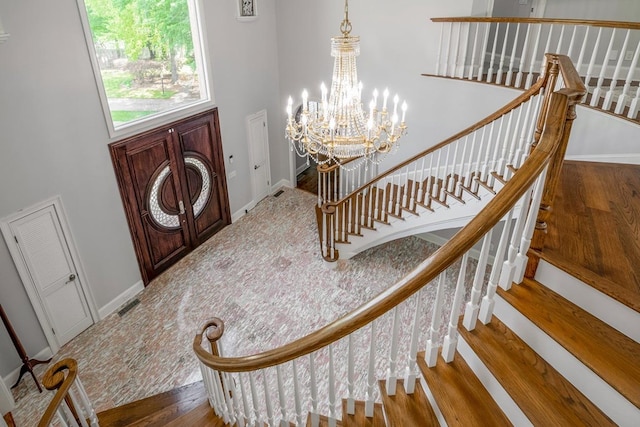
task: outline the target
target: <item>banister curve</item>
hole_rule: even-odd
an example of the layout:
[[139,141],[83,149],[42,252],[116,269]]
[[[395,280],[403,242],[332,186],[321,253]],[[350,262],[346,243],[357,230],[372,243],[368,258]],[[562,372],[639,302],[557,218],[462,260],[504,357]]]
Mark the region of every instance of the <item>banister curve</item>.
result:
[[[193,343],[193,349],[201,363],[218,371],[235,372],[243,372],[266,368],[287,362],[318,350],[365,326],[407,299],[433,280],[446,268],[465,253],[512,209],[513,207],[543,171],[563,141],[563,133],[567,111],[576,98],[584,95],[584,86],[571,74],[576,72],[569,59],[563,59],[556,55],[548,55],[549,59],[558,60],[566,84],[576,84],[576,86],[552,93],[547,116],[547,120],[538,144],[529,157],[502,189],[473,219],[446,243],[401,280],[351,312],[323,327],[303,337],[277,348],[248,356],[234,357],[218,357],[207,352],[202,346],[203,331],[196,334]],[[533,95],[527,92],[516,99],[521,101]],[[489,117],[499,117],[504,108]],[[462,134],[470,129],[475,129],[476,124],[458,134]],[[542,85],[545,80],[541,79],[538,83]],[[515,106],[514,102],[507,105]]]
[[[45,412],[37,427],[48,427],[52,422],[58,408],[65,398],[70,388],[76,379],[78,371],[77,361],[68,357],[58,362],[47,370],[42,380],[43,386],[48,390],[57,390],[56,394],[49,404]],[[69,371],[65,377],[64,370]]]

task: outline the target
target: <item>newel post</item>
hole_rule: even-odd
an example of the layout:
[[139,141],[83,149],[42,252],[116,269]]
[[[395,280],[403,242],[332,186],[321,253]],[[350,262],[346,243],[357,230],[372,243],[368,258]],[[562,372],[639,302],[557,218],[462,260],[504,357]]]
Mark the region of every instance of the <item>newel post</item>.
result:
[[220,319],[215,317],[206,321],[203,327],[203,331],[208,341],[209,341],[212,355],[219,357],[220,355],[220,350],[218,341],[222,336],[224,332],[224,322]]
[[543,251],[547,230],[547,222],[550,217],[555,196],[573,123],[576,117],[575,105],[580,102],[581,96],[570,97],[564,124],[560,143],[557,150],[554,154],[550,161],[547,174],[533,236],[531,242],[529,257],[525,272],[525,277],[530,278],[534,278],[539,262],[539,253]]

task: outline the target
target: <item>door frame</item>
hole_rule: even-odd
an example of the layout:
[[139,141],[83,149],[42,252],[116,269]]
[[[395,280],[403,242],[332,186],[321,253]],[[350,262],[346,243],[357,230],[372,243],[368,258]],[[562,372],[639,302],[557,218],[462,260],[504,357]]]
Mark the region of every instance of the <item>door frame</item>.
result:
[[255,165],[254,156],[252,148],[251,133],[251,123],[253,120],[261,117],[264,123],[263,132],[265,145],[264,149],[265,153],[265,165],[267,172],[268,184],[267,193],[265,197],[271,194],[273,186],[271,176],[270,158],[269,147],[270,147],[268,135],[269,135],[268,129],[267,110],[263,109],[246,117],[245,122],[247,135],[247,139],[249,159],[249,168],[251,176],[252,198],[254,203],[257,203],[261,200],[256,200],[257,196],[257,191],[254,172],[251,168]]
[[55,336],[52,332],[52,326],[47,316],[34,282],[10,227],[10,223],[48,207],[53,207],[57,216],[73,263],[76,270],[76,274],[85,297],[93,323],[94,324],[100,319],[93,294],[88,286],[88,281],[68,223],[66,212],[62,203],[61,197],[58,195],[0,219],[0,228],[20,278],[26,291],[53,355],[59,350],[60,346]]

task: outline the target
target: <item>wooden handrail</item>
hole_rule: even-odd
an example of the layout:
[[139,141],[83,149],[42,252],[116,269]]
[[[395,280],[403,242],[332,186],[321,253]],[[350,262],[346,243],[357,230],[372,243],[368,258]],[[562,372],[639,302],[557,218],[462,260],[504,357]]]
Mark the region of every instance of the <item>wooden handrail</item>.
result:
[[[299,358],[322,348],[342,338],[363,327],[403,302],[433,280],[446,268],[458,259],[508,213],[542,172],[565,140],[564,133],[567,113],[574,98],[584,95],[584,86],[576,86],[552,93],[545,126],[539,143],[527,160],[500,192],[492,199],[484,209],[444,245],[423,262],[407,276],[372,299],[351,312],[320,329],[281,347],[257,354],[241,357],[220,357],[212,355],[202,347],[202,338],[206,328],[197,332],[193,342],[193,349],[200,361],[205,365],[216,370],[230,372],[243,372],[267,368]],[[576,82],[574,77],[562,69],[566,84]],[[570,61],[559,60],[560,68],[570,65]]]
[[[362,191],[376,181],[380,181],[406,166],[430,153],[434,152],[459,139],[483,127],[507,113],[519,105],[525,102],[538,93],[541,87],[547,84],[548,74],[539,80],[529,89],[500,109],[481,120],[450,137],[402,162],[394,167],[379,175],[373,180],[361,186],[351,193],[357,193]],[[335,207],[340,204],[345,202],[351,195],[348,195],[339,200],[325,203],[322,205],[323,212],[328,213],[335,211]],[[547,54],[547,59],[549,60],[555,55]]]
[[469,22],[492,23],[517,23],[540,24],[551,24],[578,25],[600,27],[612,28],[631,29],[636,30],[640,29],[640,22],[616,21],[585,20],[575,19],[545,18],[532,18],[510,17],[439,17],[437,18],[431,18],[431,22]]
[[[53,420],[59,407],[62,403],[67,398],[69,390],[76,379],[78,370],[77,363],[74,359],[67,358],[58,362],[47,370],[42,380],[43,386],[48,390],[57,390],[56,394],[48,406],[37,427],[48,427]],[[65,371],[67,372],[65,376]]]

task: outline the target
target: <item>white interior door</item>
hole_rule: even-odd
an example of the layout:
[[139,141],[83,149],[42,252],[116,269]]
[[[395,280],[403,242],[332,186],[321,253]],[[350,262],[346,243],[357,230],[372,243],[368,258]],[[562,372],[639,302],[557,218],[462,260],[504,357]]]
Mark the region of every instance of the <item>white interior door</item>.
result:
[[270,169],[267,118],[266,109],[247,117],[247,129],[249,141],[249,151],[251,164],[253,191],[253,199],[256,204],[270,193]]
[[94,323],[93,318],[82,283],[82,277],[72,256],[70,236],[65,235],[60,216],[60,206],[51,203],[18,214],[3,224],[3,233],[8,242],[13,241],[9,246],[28,294],[53,352]]

